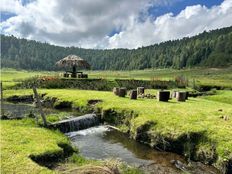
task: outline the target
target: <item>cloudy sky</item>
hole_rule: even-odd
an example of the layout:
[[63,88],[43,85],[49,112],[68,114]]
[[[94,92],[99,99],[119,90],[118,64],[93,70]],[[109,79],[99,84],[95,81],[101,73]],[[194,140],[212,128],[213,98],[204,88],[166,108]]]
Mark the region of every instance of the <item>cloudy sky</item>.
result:
[[232,0],[141,0],[0,0],[1,20],[1,33],[7,35],[13,35],[17,37],[30,39],[62,46],[76,46],[84,48],[136,48],[164,41],[176,39],[188,36],[192,36],[202,32],[214,29],[231,26],[232,24]]

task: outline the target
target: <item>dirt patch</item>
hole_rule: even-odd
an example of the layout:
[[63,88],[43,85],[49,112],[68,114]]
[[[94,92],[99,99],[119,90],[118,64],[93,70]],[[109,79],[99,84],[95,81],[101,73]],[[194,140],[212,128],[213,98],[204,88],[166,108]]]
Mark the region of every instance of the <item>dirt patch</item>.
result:
[[149,121],[139,127],[137,128],[134,138],[135,140],[145,144],[151,144],[151,139],[148,133],[149,129],[156,124],[156,123],[152,121]]
[[54,106],[55,109],[59,109],[70,108],[71,110],[72,106],[72,102],[66,101],[59,101],[61,102],[56,102]]
[[79,167],[69,170],[65,171],[65,173],[74,174],[78,174],[76,173],[81,174],[120,174],[119,169],[117,167],[105,166],[98,166],[90,165],[86,165],[84,166]]
[[33,96],[34,95],[26,95],[20,96],[14,95],[9,97],[6,99],[6,100],[10,102],[15,102],[15,103],[19,102],[32,103],[34,101]]
[[88,100],[88,105],[92,105],[93,106],[97,104],[97,103],[104,102],[102,100],[94,99],[90,100]]

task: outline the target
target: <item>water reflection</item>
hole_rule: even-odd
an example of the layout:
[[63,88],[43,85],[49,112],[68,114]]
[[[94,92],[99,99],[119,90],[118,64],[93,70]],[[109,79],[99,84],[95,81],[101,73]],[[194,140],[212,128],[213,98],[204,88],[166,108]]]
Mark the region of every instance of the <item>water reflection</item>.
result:
[[184,172],[195,174],[213,174],[219,173],[215,168],[198,163],[192,163],[190,167],[187,163],[182,156],[173,153],[167,152],[161,152],[128,138],[128,136],[118,131],[110,129],[106,126],[99,126],[97,127],[91,128],[84,130],[73,132],[67,134],[70,138],[74,145],[78,147],[82,155],[88,158],[100,159],[115,158],[128,163],[128,164],[133,165],[142,169],[152,174],[159,174],[170,173],[174,174]]

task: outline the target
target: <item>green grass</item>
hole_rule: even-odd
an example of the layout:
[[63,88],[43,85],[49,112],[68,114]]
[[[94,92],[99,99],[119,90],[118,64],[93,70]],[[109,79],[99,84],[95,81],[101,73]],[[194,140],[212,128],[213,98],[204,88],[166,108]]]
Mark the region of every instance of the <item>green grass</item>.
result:
[[185,69],[181,70],[169,69],[140,70],[128,71],[90,71],[87,73],[91,76],[89,77],[110,79],[121,78],[128,79],[128,78],[149,80],[153,79],[166,80],[175,79],[175,77],[179,76],[183,76],[187,78],[191,84],[194,79],[197,84],[210,85],[215,85],[227,87],[232,87],[232,67],[222,69],[216,68],[203,68]]
[[[83,106],[87,105],[87,101],[93,99],[100,99],[104,101],[97,105],[105,110],[113,109],[119,112],[125,110],[134,110],[139,116],[132,120],[132,124],[134,124],[134,128],[139,127],[147,121],[153,121],[157,123],[152,129],[151,131],[158,132],[163,135],[170,135],[176,137],[189,132],[206,132],[207,137],[217,144],[217,152],[222,159],[232,158],[232,119],[226,121],[220,118],[222,115],[226,115],[232,118],[232,112],[231,98],[228,99],[228,103],[224,103],[224,100],[214,101],[210,98],[191,98],[186,102],[181,103],[176,101],[174,99],[167,103],[163,102],[159,102],[153,99],[145,99],[131,100],[128,98],[120,98],[114,95],[110,92],[75,90],[68,89],[56,90],[42,89],[38,92],[45,93],[46,91],[48,97],[55,97],[62,101],[72,101],[74,106]],[[5,93],[5,97],[12,95],[24,95],[33,92],[30,90],[7,90]],[[219,92],[219,98],[222,98],[228,95],[232,96],[232,91]],[[150,91],[155,93],[155,90]],[[224,111],[217,111],[221,109]]]
[[217,95],[206,96],[202,98],[204,98],[212,101],[215,101],[224,103],[231,104],[232,106],[232,91],[219,91],[218,90]]
[[[59,170],[51,170],[45,167],[43,167],[31,160],[29,156],[33,155],[37,156],[44,155],[53,155],[63,153],[63,149],[57,145],[61,143],[64,144],[68,144],[70,143],[67,137],[62,134],[62,133],[39,127],[34,123],[34,120],[28,118],[21,120],[0,120],[1,132],[1,165],[0,172],[6,174],[10,174],[15,173],[19,174],[32,173],[63,173]],[[94,168],[94,167],[98,168],[100,166],[104,167],[105,166],[109,167],[118,161],[104,161],[90,160],[85,158],[75,153],[68,158],[67,158],[65,162],[59,164],[63,170],[67,171],[79,168],[80,166],[82,170],[88,170],[89,167]],[[143,172],[139,170],[120,163],[117,166],[123,174],[140,174]]]
[[47,72],[43,71],[39,72],[40,71],[34,71],[18,70],[6,68],[2,69],[1,70],[1,74],[0,79],[3,83],[3,88],[5,89],[9,87],[11,87],[18,83],[19,83],[24,80],[31,77],[40,76],[55,75],[58,73],[51,72]]
[[20,174],[32,172],[35,173],[55,173],[50,170],[44,167],[40,166],[29,158],[29,155],[38,155],[42,154],[62,151],[62,149],[56,144],[61,143],[68,143],[68,139],[63,135],[61,133],[41,128],[35,125],[31,119],[22,120],[0,121],[1,129],[1,173],[15,173]]
[[[186,69],[182,70],[168,69],[158,69],[126,71],[88,71],[84,72],[89,74],[89,78],[96,78],[113,79],[117,78],[124,79],[136,79],[149,80],[153,79],[158,80],[172,80],[176,78],[174,77],[180,76],[184,76],[189,80],[189,84],[192,85],[194,79],[196,84],[209,85],[214,85],[227,87],[232,88],[232,67],[228,68],[221,69],[211,68],[204,68]],[[1,69],[1,79],[3,83],[4,88],[6,88],[14,85],[29,77],[48,75],[57,76],[62,73],[58,72],[32,71],[16,70],[12,69]]]

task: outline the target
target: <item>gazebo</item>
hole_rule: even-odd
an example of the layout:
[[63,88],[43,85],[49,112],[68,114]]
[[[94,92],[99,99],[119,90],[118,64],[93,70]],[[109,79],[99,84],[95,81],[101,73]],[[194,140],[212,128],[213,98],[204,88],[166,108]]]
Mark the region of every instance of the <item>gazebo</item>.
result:
[[88,75],[87,74],[83,74],[83,72],[77,71],[77,68],[81,68],[90,69],[90,64],[85,60],[76,55],[68,55],[68,56],[62,59],[57,62],[56,63],[57,66],[62,67],[72,67],[72,71],[67,71],[64,73],[64,77],[69,77],[70,73],[71,75],[71,77],[76,78],[76,77],[81,78],[88,78]]

